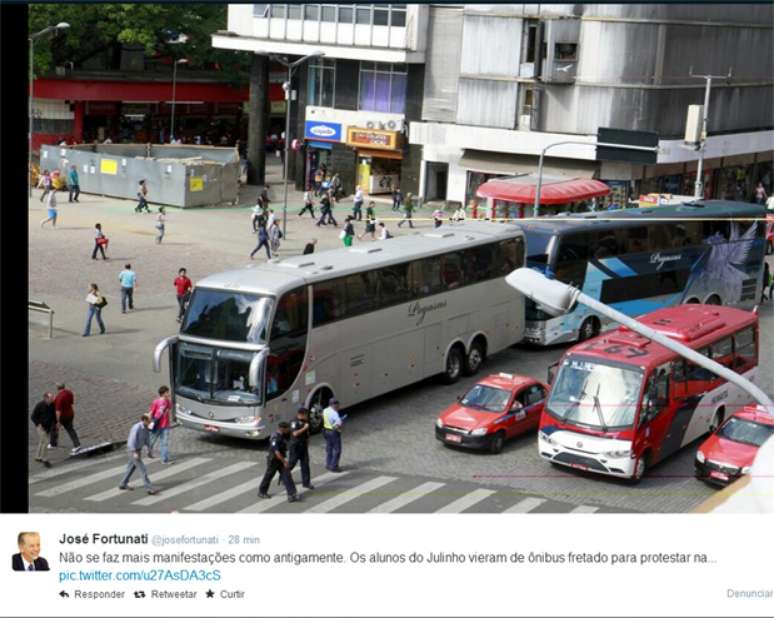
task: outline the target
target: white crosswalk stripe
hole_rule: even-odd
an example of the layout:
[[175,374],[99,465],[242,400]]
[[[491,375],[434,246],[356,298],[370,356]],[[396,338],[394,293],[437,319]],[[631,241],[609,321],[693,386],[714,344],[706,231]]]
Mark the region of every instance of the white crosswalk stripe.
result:
[[[165,479],[176,475],[211,460],[204,458],[194,458],[189,460],[179,460],[162,471],[154,473],[151,477],[151,482]],[[85,500],[95,502],[101,502],[125,493],[126,492],[115,487],[108,490],[86,497]],[[140,476],[138,480],[139,471],[136,471],[133,479],[142,481]],[[117,483],[122,480],[118,479]]]
[[[287,498],[284,492],[275,494],[270,499],[263,499],[237,512],[240,513],[257,513],[264,512],[277,505]],[[346,476],[348,472],[335,473],[329,472],[317,477],[312,478],[313,484],[316,489],[326,484],[330,481]],[[312,490],[306,490],[302,489],[298,495],[302,495]],[[252,486],[257,489],[258,481],[256,480]]]
[[349,489],[345,490],[339,494],[321,503],[314,506],[306,511],[310,513],[326,513],[356,499],[361,496],[377,489],[395,480],[397,477],[384,476],[380,476]]
[[161,491],[155,495],[148,496],[142,499],[133,502],[132,505],[146,506],[155,504],[201,486],[206,485],[221,478],[240,472],[250,467],[257,465],[257,462],[247,461],[242,461],[206,474],[203,476],[166,490]]
[[369,512],[374,513],[391,513],[403,507],[444,486],[446,483],[436,482],[426,482],[419,486],[403,493],[371,509]]
[[585,505],[581,505],[576,507],[568,512],[573,514],[580,513],[593,513],[599,510],[599,508]]
[[28,484],[33,484],[48,480],[76,471],[96,465],[121,458],[126,460],[128,456],[125,452],[97,459],[92,458],[88,460],[70,464],[65,464],[59,467],[29,477]]
[[471,492],[436,511],[436,513],[460,513],[497,492],[493,490],[481,489],[477,489]]
[[251,491],[255,491],[259,482],[257,478],[253,478],[227,490],[199,501],[189,506],[183,507],[184,510],[197,511],[204,511],[212,507],[227,501],[235,497]]
[[[117,477],[116,482],[120,481],[120,476],[126,469],[126,463],[122,465],[98,472],[69,482],[58,485],[46,490],[37,493],[36,496],[47,497],[52,497],[68,493],[72,491],[98,482],[114,476]],[[152,466],[157,460],[145,461],[146,466]]]
[[535,509],[547,501],[546,499],[531,497],[527,497],[517,503],[503,512],[504,513],[527,513]]

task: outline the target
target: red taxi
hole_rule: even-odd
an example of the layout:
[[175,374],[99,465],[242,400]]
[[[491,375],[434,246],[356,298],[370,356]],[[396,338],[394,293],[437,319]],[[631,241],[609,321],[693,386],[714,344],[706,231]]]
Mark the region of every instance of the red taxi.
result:
[[437,439],[448,445],[477,449],[486,449],[495,454],[501,451],[506,440],[537,428],[548,391],[547,385],[532,378],[505,373],[491,375],[481,380],[454,404],[448,407],[437,419],[435,433]]
[[748,472],[761,445],[774,434],[774,417],[752,405],[748,405],[731,415],[698,449],[695,462],[696,477],[709,483],[722,486],[727,485]]

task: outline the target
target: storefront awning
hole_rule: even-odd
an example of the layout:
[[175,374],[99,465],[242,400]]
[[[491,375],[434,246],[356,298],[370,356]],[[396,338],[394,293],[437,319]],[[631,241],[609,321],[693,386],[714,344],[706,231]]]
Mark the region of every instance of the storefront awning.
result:
[[328,150],[332,150],[332,144],[328,142],[312,141],[307,140],[307,146],[312,148]]
[[[489,152],[466,149],[458,165],[469,170],[483,173],[512,175],[537,173],[539,157],[535,156]],[[597,168],[598,162],[546,157],[544,161],[543,173],[547,175],[560,176],[571,178],[592,178]]]
[[[540,203],[545,205],[562,204],[603,196],[611,192],[610,187],[603,182],[591,179],[566,179],[562,177],[544,176],[542,180],[540,196]],[[477,196],[518,203],[530,204],[534,203],[537,178],[534,174],[507,178],[492,179],[481,185],[477,192]]]
[[401,160],[403,157],[401,151],[382,150],[374,149],[366,149],[358,148],[357,150],[358,156],[387,159],[394,159]]

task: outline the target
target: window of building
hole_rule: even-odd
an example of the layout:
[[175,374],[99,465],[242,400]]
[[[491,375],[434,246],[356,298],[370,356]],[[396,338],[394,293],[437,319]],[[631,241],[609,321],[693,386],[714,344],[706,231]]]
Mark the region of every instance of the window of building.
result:
[[374,10],[374,19],[373,24],[379,26],[387,26],[389,23],[389,9],[383,5],[375,5]]
[[524,54],[525,62],[532,63],[536,61],[536,46],[537,42],[538,20],[525,20],[526,27],[524,34],[525,39],[524,41],[525,45]]
[[577,59],[577,44],[573,43],[555,43],[555,60],[560,61],[569,61]]
[[304,7],[304,19],[312,21],[318,21],[319,19],[320,6],[315,4],[305,4]]
[[349,7],[340,6],[338,12],[338,19],[339,23],[344,23],[349,24],[353,23],[354,17],[354,8]]
[[336,5],[322,5],[322,16],[321,20],[324,22],[336,22]]
[[310,62],[308,70],[307,99],[307,104],[326,107],[334,107],[335,97],[335,71],[336,65],[334,59],[316,58]]
[[253,13],[254,17],[260,18],[264,18],[268,17],[268,10],[270,5],[266,4],[253,4]]
[[396,113],[403,113],[405,109],[406,86],[407,80],[407,70],[405,64],[396,64],[365,62],[360,63],[360,86],[359,109],[363,111],[372,111]]
[[391,26],[398,27],[404,27],[406,24],[406,5],[391,5],[391,13],[390,22]]
[[302,19],[302,5],[290,4],[292,5],[288,5],[288,18],[291,19],[298,20]]
[[371,24],[371,5],[357,5],[356,12],[356,24],[369,25]]
[[271,12],[271,18],[286,18],[286,9],[287,5],[283,4],[272,4],[268,6],[270,6]]

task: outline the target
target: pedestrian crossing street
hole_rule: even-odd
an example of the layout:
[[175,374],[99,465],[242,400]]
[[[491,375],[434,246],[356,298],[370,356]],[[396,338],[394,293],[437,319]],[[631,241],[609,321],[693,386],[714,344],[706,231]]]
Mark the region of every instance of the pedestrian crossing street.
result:
[[130,482],[135,491],[120,491],[117,486],[126,469],[126,454],[118,453],[68,464],[32,475],[29,480],[30,512],[119,512],[328,513],[591,513],[627,512],[623,509],[587,504],[579,505],[542,496],[535,496],[504,487],[484,487],[473,482],[384,474],[371,470],[351,468],[338,473],[327,472],[316,475],[317,469],[312,468],[313,491],[301,488],[298,468],[293,472],[302,501],[288,504],[283,487],[272,483],[270,499],[258,499],[257,488],[265,466],[263,456],[258,460],[226,461],[219,457],[187,456],[165,466],[157,459],[145,459],[150,478],[158,494],[147,495],[137,471]]

